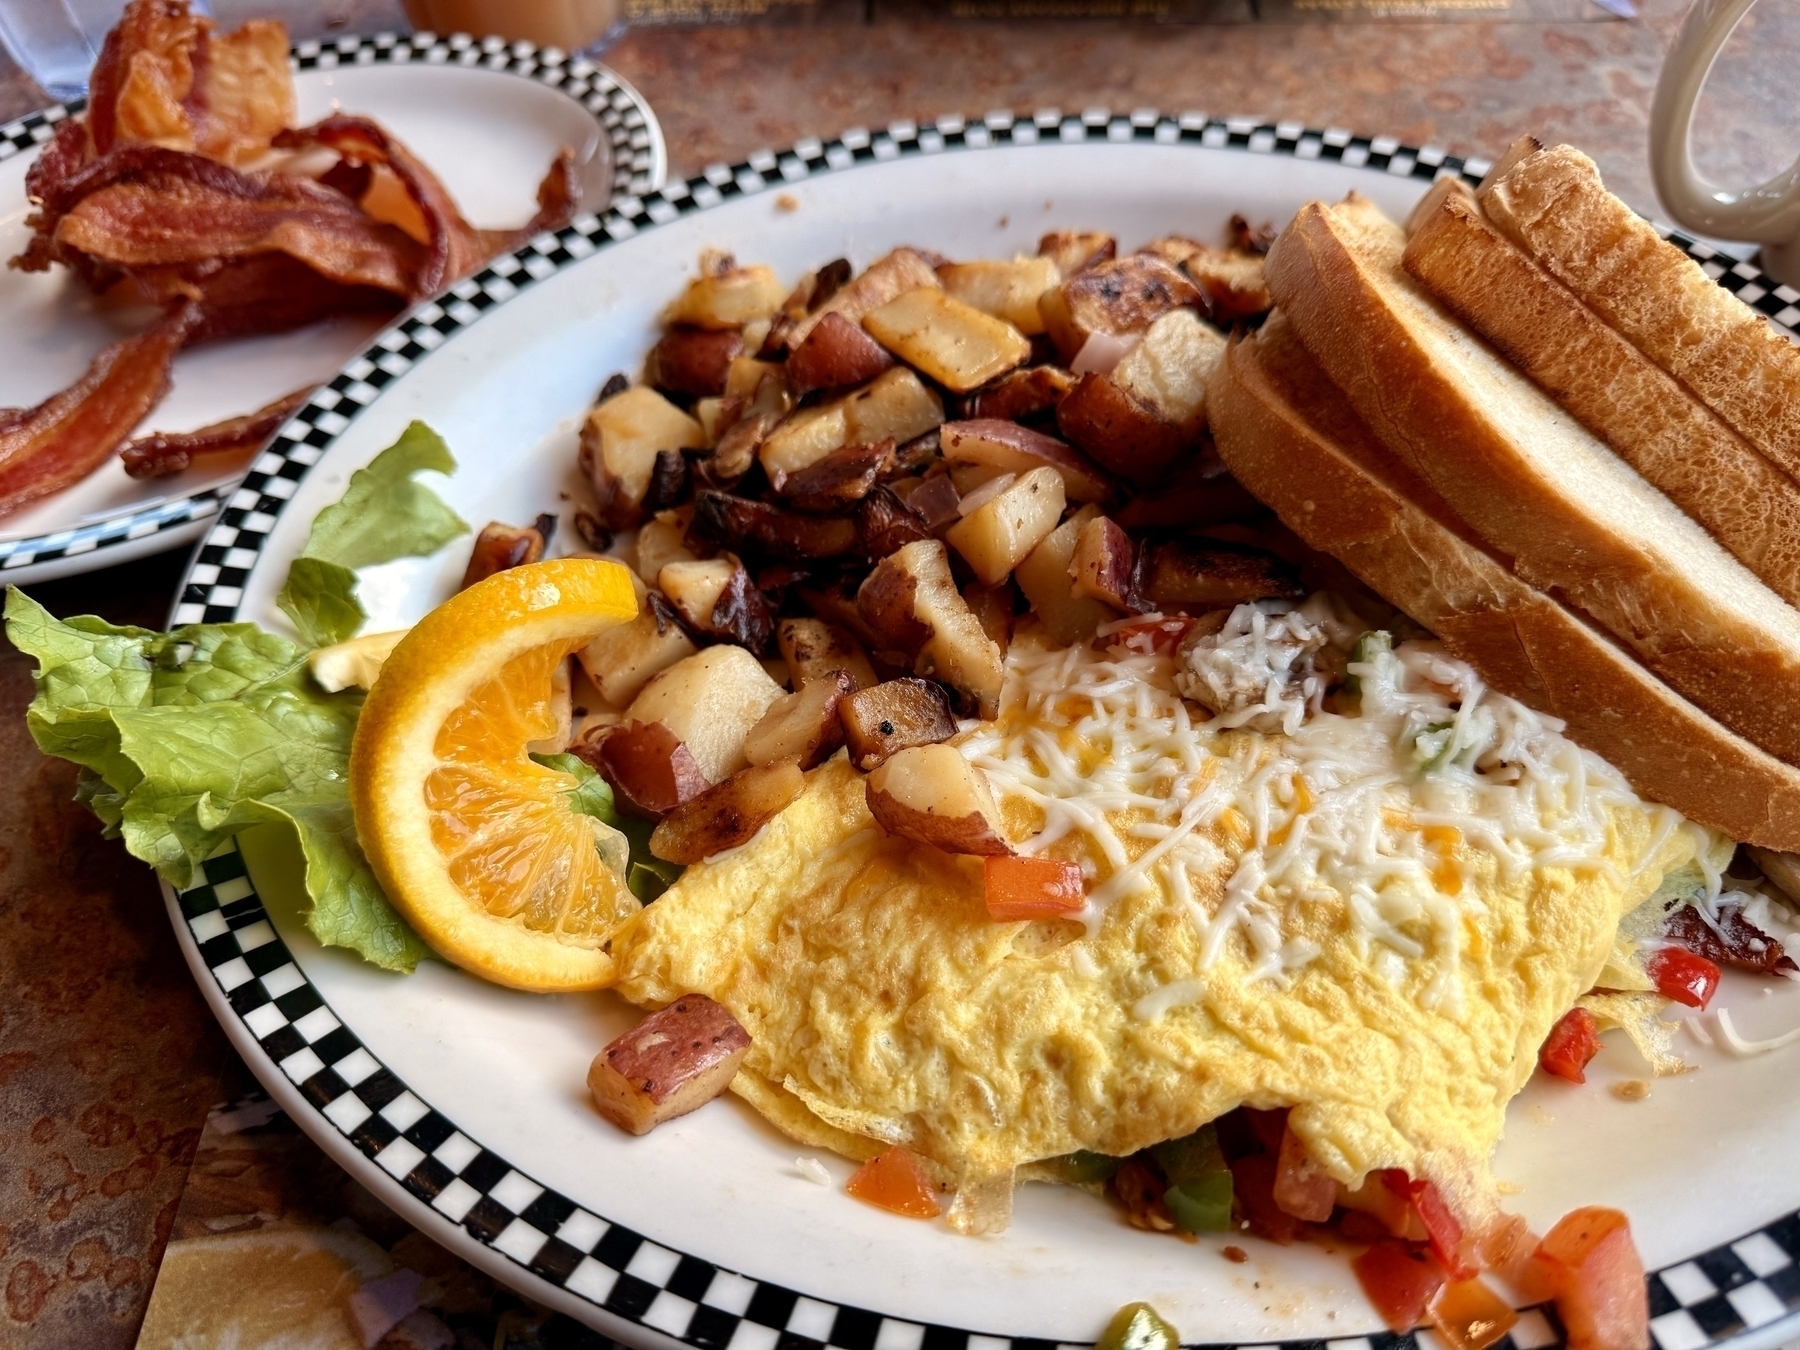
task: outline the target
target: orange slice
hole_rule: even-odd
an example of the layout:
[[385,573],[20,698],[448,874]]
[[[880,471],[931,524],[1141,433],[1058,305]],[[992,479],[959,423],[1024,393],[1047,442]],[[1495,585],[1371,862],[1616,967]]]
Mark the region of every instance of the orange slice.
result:
[[598,988],[610,982],[612,962],[603,944],[640,906],[599,852],[600,823],[571,809],[573,778],[529,759],[528,745],[553,733],[552,678],[560,663],[607,628],[635,617],[637,606],[629,574],[616,562],[568,558],[505,570],[458,594],[417,623],[387,658],[359,716],[350,765],[350,792],[359,840],[391,901],[427,943],[454,963],[498,983],[538,992]]

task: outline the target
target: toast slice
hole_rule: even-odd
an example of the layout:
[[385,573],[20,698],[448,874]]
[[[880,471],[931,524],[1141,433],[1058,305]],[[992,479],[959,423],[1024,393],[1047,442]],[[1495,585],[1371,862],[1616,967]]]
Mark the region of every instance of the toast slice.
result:
[[1566,599],[1634,651],[1647,667],[1713,717],[1783,760],[1800,764],[1800,615],[1652,485],[1439,305],[1402,270],[1403,233],[1371,204],[1354,194],[1338,207],[1308,203],[1278,240],[1265,265],[1269,287],[1305,346],[1373,432],[1439,494],[1459,518],[1527,584]]
[[1529,154],[1483,187],[1480,199],[1489,219],[1658,365],[1678,379],[1780,468],[1800,479],[1800,350],[1742,301],[1708,277],[1699,265],[1658,235],[1653,226],[1605,188],[1593,160],[1565,144]]
[[1207,397],[1219,453],[1234,475],[1310,545],[1336,555],[1355,575],[1428,628],[1499,691],[1564,720],[1570,737],[1618,767],[1638,792],[1733,837],[1791,851],[1800,845],[1800,773],[1718,724],[1655,678],[1619,646],[1552,598],[1517,579],[1506,566],[1419,503],[1420,485],[1368,429],[1302,347],[1277,311],[1257,336],[1235,342],[1212,376]]
[[1441,303],[1489,342],[1682,509],[1789,604],[1800,604],[1800,486],[1485,219],[1470,189],[1448,177],[1435,185],[1412,217],[1402,265]]

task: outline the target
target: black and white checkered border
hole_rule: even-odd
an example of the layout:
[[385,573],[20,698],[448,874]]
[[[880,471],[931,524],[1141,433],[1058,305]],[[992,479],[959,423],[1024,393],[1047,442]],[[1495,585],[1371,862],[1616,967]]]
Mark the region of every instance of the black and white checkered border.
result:
[[[201,880],[175,898],[207,966],[239,1017],[278,1068],[334,1128],[399,1185],[515,1265],[616,1315],[707,1350],[1057,1350],[1058,1343],[911,1322],[813,1297],[684,1255],[579,1207],[468,1137],[379,1063],[337,1019],[295,964],[265,915],[235,844],[204,863]],[[720,166],[646,196],[620,200],[603,216],[587,215],[495,262],[397,323],[302,408],[251,470],[198,550],[172,615],[174,625],[236,619],[247,578],[297,483],[365,406],[427,354],[519,291],[621,240],[689,214],[812,176],[910,156],[1047,142],[1187,144],[1324,160],[1425,181],[1450,173],[1477,182],[1489,165],[1379,137],[1238,119],[1052,110],[861,130]],[[1700,1350],[1800,1311],[1800,1212],[1649,1277],[1657,1350]],[[1711,250],[1671,231],[1668,237],[1787,331],[1800,297],[1744,264],[1728,267]],[[1552,1350],[1565,1340],[1552,1308],[1529,1308],[1495,1350]],[[1425,1350],[1419,1338],[1382,1333],[1357,1339],[1287,1341],[1253,1350]]]
[[[666,152],[660,129],[642,96],[610,70],[578,57],[529,43],[423,33],[408,35],[385,34],[297,44],[291,57],[296,70],[330,69],[342,65],[403,64],[451,65],[494,70],[534,79],[577,100],[595,117],[610,145],[614,197],[637,199],[661,187],[666,176]],[[69,529],[0,541],[0,572],[96,551],[189,525],[212,516],[231,488],[211,488],[171,500],[160,500]],[[59,123],[83,111],[83,100],[50,107],[0,128],[0,161],[38,148],[53,136]]]

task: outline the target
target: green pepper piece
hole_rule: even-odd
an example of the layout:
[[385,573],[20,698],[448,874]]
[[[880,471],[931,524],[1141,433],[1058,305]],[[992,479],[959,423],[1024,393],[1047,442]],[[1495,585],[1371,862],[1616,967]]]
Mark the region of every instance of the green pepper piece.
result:
[[1233,1184],[1231,1173],[1225,1170],[1174,1185],[1166,1191],[1163,1198],[1177,1226],[1191,1233],[1230,1231],[1231,1227]]
[[1176,1330],[1148,1304],[1140,1302],[1124,1306],[1113,1317],[1097,1343],[1095,1350],[1180,1350],[1180,1337]]
[[[1353,646],[1349,658],[1350,665],[1372,663],[1378,654],[1392,652],[1392,636],[1384,630],[1369,630],[1360,635]],[[1345,677],[1343,689],[1350,696],[1360,696],[1360,677],[1353,672],[1348,672]]]
[[1064,1180],[1070,1184],[1086,1184],[1108,1181],[1117,1172],[1123,1160],[1119,1158],[1083,1149],[1064,1156],[1058,1160]]
[[1218,1143],[1214,1126],[1210,1122],[1190,1135],[1155,1145],[1149,1150],[1163,1173],[1171,1183],[1177,1185],[1227,1171],[1227,1166]]

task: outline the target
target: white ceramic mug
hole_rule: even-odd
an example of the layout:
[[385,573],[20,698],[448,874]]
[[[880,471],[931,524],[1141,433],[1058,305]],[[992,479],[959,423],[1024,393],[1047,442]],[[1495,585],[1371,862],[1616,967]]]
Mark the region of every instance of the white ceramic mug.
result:
[[1761,243],[1763,269],[1780,282],[1800,286],[1800,160],[1769,181],[1748,189],[1728,190],[1710,183],[1696,169],[1690,151],[1691,125],[1701,90],[1723,45],[1755,0],[1697,0],[1686,16],[1663,66],[1654,97],[1650,130],[1651,165],[1655,186],[1665,210],[1676,224],[1712,237]]

